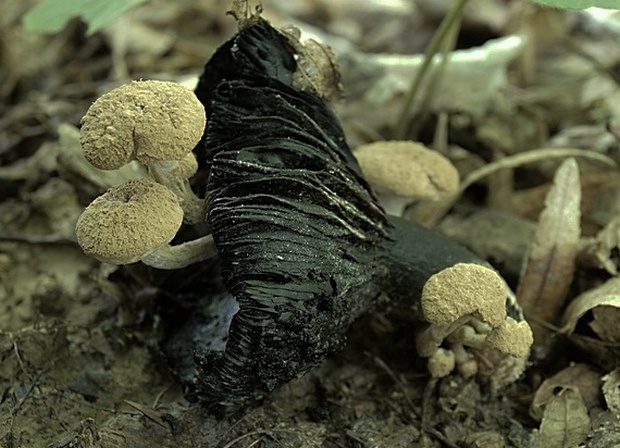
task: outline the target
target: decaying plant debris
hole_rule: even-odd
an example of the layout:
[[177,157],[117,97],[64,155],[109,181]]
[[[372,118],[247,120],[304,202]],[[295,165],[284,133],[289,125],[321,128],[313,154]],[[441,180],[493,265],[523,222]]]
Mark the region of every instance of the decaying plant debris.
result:
[[[282,387],[258,405],[221,421],[187,398],[178,380],[171,376],[159,343],[172,328],[213,313],[207,323],[222,318],[213,310],[196,311],[196,288],[218,288],[212,261],[171,273],[153,270],[140,264],[117,268],[88,259],[76,245],[74,227],[85,206],[112,185],[146,174],[143,169],[128,166],[112,178],[88,169],[76,150],[76,126],[94,99],[131,79],[195,80],[209,54],[236,31],[234,20],[225,16],[221,1],[184,2],[148,2],[102,32],[85,39],[83,25],[76,21],[57,36],[38,37],[25,34],[19,22],[27,3],[3,4],[0,100],[0,416],[0,447],[232,446],[549,446],[609,446],[619,442],[617,332],[618,216],[620,212],[619,149],[617,126],[620,115],[618,32],[614,26],[595,25],[585,14],[551,12],[516,2],[469,1],[457,44],[459,65],[483,57],[491,80],[472,104],[468,76],[478,76],[476,70],[444,71],[450,88],[430,98],[425,110],[411,112],[424,120],[411,126],[411,137],[442,153],[455,165],[465,183],[455,198],[409,207],[404,216],[432,216],[431,222],[446,218],[439,226],[490,261],[516,290],[521,262],[565,230],[564,208],[548,191],[575,187],[552,185],[563,152],[575,157],[581,179],[580,240],[572,239],[571,260],[557,260],[574,266],[574,280],[563,288],[551,322],[532,317],[547,333],[535,348],[526,372],[516,383],[494,394],[480,378],[455,374],[431,381],[424,361],[415,354],[415,329],[377,310],[361,318],[350,328],[344,349],[301,379]],[[421,54],[443,14],[441,4],[398,2],[294,2],[263,1],[264,17],[279,25],[294,24],[334,47],[347,96],[337,106],[351,146],[392,137],[392,128],[417,62],[391,54]],[[477,234],[478,226],[458,225],[477,221],[498,231]],[[562,274],[548,261],[546,280]],[[185,227],[178,238],[186,241],[197,236]],[[481,352],[476,360],[478,370],[488,365]],[[538,223],[538,216],[545,207],[547,226]],[[501,234],[502,221],[517,229]]]

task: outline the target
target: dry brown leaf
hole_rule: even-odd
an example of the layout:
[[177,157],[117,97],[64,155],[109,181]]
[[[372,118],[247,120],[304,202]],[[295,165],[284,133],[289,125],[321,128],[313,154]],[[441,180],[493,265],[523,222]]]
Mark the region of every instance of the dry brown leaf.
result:
[[506,441],[503,435],[497,432],[489,431],[483,431],[485,432],[480,432],[469,434],[459,440],[459,446],[466,448],[503,448],[507,447]]
[[620,341],[620,328],[617,323],[620,322],[620,307],[600,306],[592,309],[593,320],[590,324],[590,326],[595,333],[603,340],[609,342],[616,342]]
[[[618,344],[613,342],[620,341],[620,332],[617,324],[620,311],[620,278],[614,277],[601,285],[582,294],[574,299],[564,313],[562,331],[571,336],[580,321],[590,315],[593,320],[589,322],[581,322],[580,327],[588,324],[598,337],[598,339],[593,337],[589,334],[584,336],[576,334],[572,337],[573,342],[586,351],[592,354],[594,362],[607,369],[612,369],[618,366],[620,359],[617,348]],[[609,320],[608,316],[614,316]]]
[[610,411],[617,415],[615,416],[620,416],[620,369],[616,369],[611,372],[602,378],[603,382],[602,391],[607,405]]
[[571,158],[562,163],[555,175],[554,184],[545,201],[545,209],[541,214],[534,241],[517,289],[517,298],[530,321],[536,342],[540,343],[549,332],[535,322],[553,323],[557,321],[573,276],[580,234],[580,207],[581,195],[579,173],[576,161]]
[[592,268],[605,269],[610,275],[618,275],[619,271],[619,260],[614,257],[614,252],[620,249],[620,215],[611,221],[604,229],[599,232],[595,238],[589,238],[583,241],[577,262],[581,266]]
[[[607,217],[608,213],[614,213],[613,201],[617,201],[620,184],[620,175],[617,170],[609,171],[596,170],[591,172],[581,173],[581,180],[582,200],[581,209],[583,216],[589,218],[588,220],[598,222]],[[536,220],[543,208],[544,200],[551,187],[551,183],[546,183],[534,187],[515,191],[509,201],[503,204],[498,204],[497,208],[510,211],[515,214],[528,219]]]
[[597,307],[604,306],[609,307],[620,308],[620,278],[615,277],[608,280],[604,283],[581,294],[572,301],[564,313],[562,331],[569,335],[573,333],[579,320],[588,312]]
[[524,259],[529,249],[536,230],[536,223],[524,219],[516,215],[492,209],[483,208],[465,216],[449,214],[435,229],[462,244],[484,259],[493,261],[494,266],[501,266],[502,275],[510,281],[516,280],[519,276]]
[[587,409],[578,390],[570,388],[567,388],[562,390],[550,400],[545,410],[539,430],[533,434],[533,448],[574,448],[584,441],[591,428],[591,423]]
[[534,419],[538,420],[542,419],[545,407],[554,396],[554,392],[559,388],[563,389],[568,388],[579,390],[586,408],[589,409],[599,405],[599,393],[601,380],[600,374],[588,365],[579,363],[569,366],[551,377],[546,379],[537,390],[534,398],[530,406],[530,414]]

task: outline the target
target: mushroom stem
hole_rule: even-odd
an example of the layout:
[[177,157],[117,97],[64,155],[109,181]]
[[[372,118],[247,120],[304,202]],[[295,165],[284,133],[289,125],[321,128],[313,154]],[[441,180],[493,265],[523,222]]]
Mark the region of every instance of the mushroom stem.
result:
[[449,324],[435,325],[430,325],[418,334],[416,338],[416,346],[418,354],[423,357],[430,357],[435,354],[442,342],[451,334],[460,327],[464,325],[472,319],[472,315],[466,315]]
[[401,217],[404,213],[407,208],[415,199],[397,196],[377,191],[376,195],[380,204],[387,215]]
[[464,346],[479,349],[483,349],[486,343],[486,339],[492,328],[482,330],[477,328],[476,319],[472,319],[467,325],[463,325],[452,332],[446,337],[447,342],[451,344],[461,344]]
[[478,371],[478,364],[471,354],[467,352],[462,344],[455,344],[451,346],[451,350],[454,354],[455,358],[455,363],[458,371],[463,377],[468,378],[474,376]]
[[141,261],[146,264],[155,268],[169,270],[182,268],[190,265],[213,257],[217,255],[217,251],[211,235],[207,235],[181,244],[172,246],[168,245],[162,247],[142,257]]
[[181,176],[176,172],[180,162],[176,161],[163,161],[147,165],[149,172],[155,181],[167,187],[176,194],[179,199],[180,205],[184,212],[183,221],[188,224],[197,224],[205,221],[206,207],[205,201],[197,196],[190,187],[188,179]]

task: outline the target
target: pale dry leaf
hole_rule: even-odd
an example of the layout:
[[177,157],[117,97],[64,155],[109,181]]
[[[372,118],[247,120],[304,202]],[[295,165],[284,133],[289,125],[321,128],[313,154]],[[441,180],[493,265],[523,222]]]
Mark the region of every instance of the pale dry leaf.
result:
[[[600,319],[601,316],[612,313],[617,316],[620,308],[620,278],[614,277],[606,282],[581,294],[572,301],[564,313],[562,332],[571,336],[571,340],[582,349],[590,354],[593,361],[605,369],[614,369],[620,364],[620,356],[618,352],[618,343],[605,338],[613,336],[617,340],[618,329],[616,329],[618,320],[610,322],[606,319]],[[584,335],[577,333],[573,334],[576,328],[584,328],[588,324],[598,337],[593,337],[590,331]],[[582,322],[587,318],[594,319],[588,322]]]
[[[342,122],[356,123],[362,133],[378,132],[382,129],[391,128],[398,118],[402,109],[404,98],[413,78],[423,63],[424,55],[382,54],[370,54],[351,51],[338,53],[338,63],[342,69],[343,79],[349,100],[343,105],[339,112]],[[451,52],[441,85],[431,105],[432,111],[459,111],[476,116],[483,116],[495,99],[497,94],[507,83],[506,73],[508,64],[517,57],[524,45],[524,39],[519,36],[509,36],[489,41],[479,47]],[[439,54],[433,61],[433,66],[440,63]],[[428,88],[426,80],[422,85],[422,89]],[[355,82],[363,78],[365,82]],[[463,89],[462,85],[467,85],[468,89]]]
[[557,323],[560,311],[563,306],[573,276],[580,235],[580,209],[581,195],[579,173],[577,162],[573,158],[565,160],[558,169],[554,178],[554,184],[545,200],[545,210],[541,213],[535,237],[517,289],[517,297],[527,317],[530,318],[536,342],[540,343],[547,334],[547,330],[535,322]]
[[600,306],[592,309],[593,320],[590,324],[590,326],[595,333],[604,341],[611,342],[620,342],[620,328],[617,323],[620,322],[620,307]]
[[592,267],[606,270],[610,275],[618,275],[619,271],[619,264],[620,260],[617,259],[617,252],[620,248],[620,216],[617,216],[602,230],[593,238],[589,238],[582,241],[582,245],[577,260],[580,266]]
[[549,378],[545,379],[538,389],[530,406],[529,414],[535,419],[540,421],[543,416],[544,410],[551,399],[555,396],[554,393],[557,388],[571,388],[579,390],[586,408],[590,409],[600,404],[599,401],[599,393],[601,381],[600,374],[587,364],[580,363],[571,365]]
[[294,75],[294,81],[297,86],[303,90],[310,90],[315,92],[320,96],[332,104],[337,104],[339,100],[343,97],[343,89],[340,81],[341,75],[338,66],[335,61],[335,56],[333,51],[329,46],[316,41],[312,39],[308,39],[302,44],[298,40],[294,41],[299,45],[299,59],[297,60],[298,68]]
[[620,369],[615,369],[602,378],[603,383],[602,390],[608,409],[618,416],[620,417]]
[[614,277],[608,280],[604,283],[581,294],[572,301],[564,313],[562,331],[570,336],[573,333],[579,320],[587,313],[597,307],[602,306],[620,308],[620,278]]
[[[581,174],[582,204],[581,208],[584,221],[599,224],[609,223],[613,217],[620,213],[620,172],[616,169],[603,171],[598,168]],[[551,186],[549,182],[534,187],[515,191],[509,203],[503,204],[498,204],[498,208],[508,210],[513,213],[528,219],[536,220],[543,208],[544,200]]]
[[9,181],[26,180],[33,184],[39,181],[41,177],[47,178],[50,172],[52,172],[57,168],[56,161],[57,148],[52,143],[47,143],[42,146],[40,150],[36,152],[31,156],[11,164],[0,166],[0,179]]
[[578,390],[570,388],[567,388],[562,390],[549,401],[545,410],[539,430],[533,434],[533,448],[574,448],[584,441],[591,428],[591,423],[586,406],[585,406]]

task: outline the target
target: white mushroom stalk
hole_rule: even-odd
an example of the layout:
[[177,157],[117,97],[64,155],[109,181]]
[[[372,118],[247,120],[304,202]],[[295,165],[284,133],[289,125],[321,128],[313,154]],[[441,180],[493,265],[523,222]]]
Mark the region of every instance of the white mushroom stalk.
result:
[[507,316],[506,309],[507,288],[502,278],[494,270],[475,264],[459,263],[432,276],[425,284],[422,295],[422,308],[428,327],[419,333],[416,340],[417,351],[421,356],[429,357],[429,367],[434,377],[445,373],[446,368],[441,369],[436,366],[438,360],[447,358],[441,347],[443,343],[453,351],[456,366],[467,376],[475,373],[471,357],[466,351],[467,346],[478,349],[494,349],[506,355],[521,358],[527,357],[533,341],[531,329],[526,322],[518,322]]
[[182,224],[183,213],[176,195],[166,187],[148,179],[133,179],[108,190],[105,194],[97,198],[87,207],[78,220],[76,227],[76,235],[78,243],[87,255],[104,262],[120,265],[141,261],[150,266],[161,269],[177,269],[215,256],[217,252],[210,235],[193,241],[174,246],[169,245]]
[[150,174],[158,182],[168,187],[178,196],[184,212],[184,222],[196,223],[204,221],[204,201],[196,196],[190,188],[188,180],[196,171],[179,165],[188,164],[183,161],[190,156],[193,149],[202,137],[206,122],[204,108],[192,91],[176,83],[149,80],[145,81],[135,81],[117,88],[102,96],[93,103],[83,118],[80,136],[80,141],[86,158],[95,167],[105,170],[117,169],[133,160],[137,160],[148,168]]

